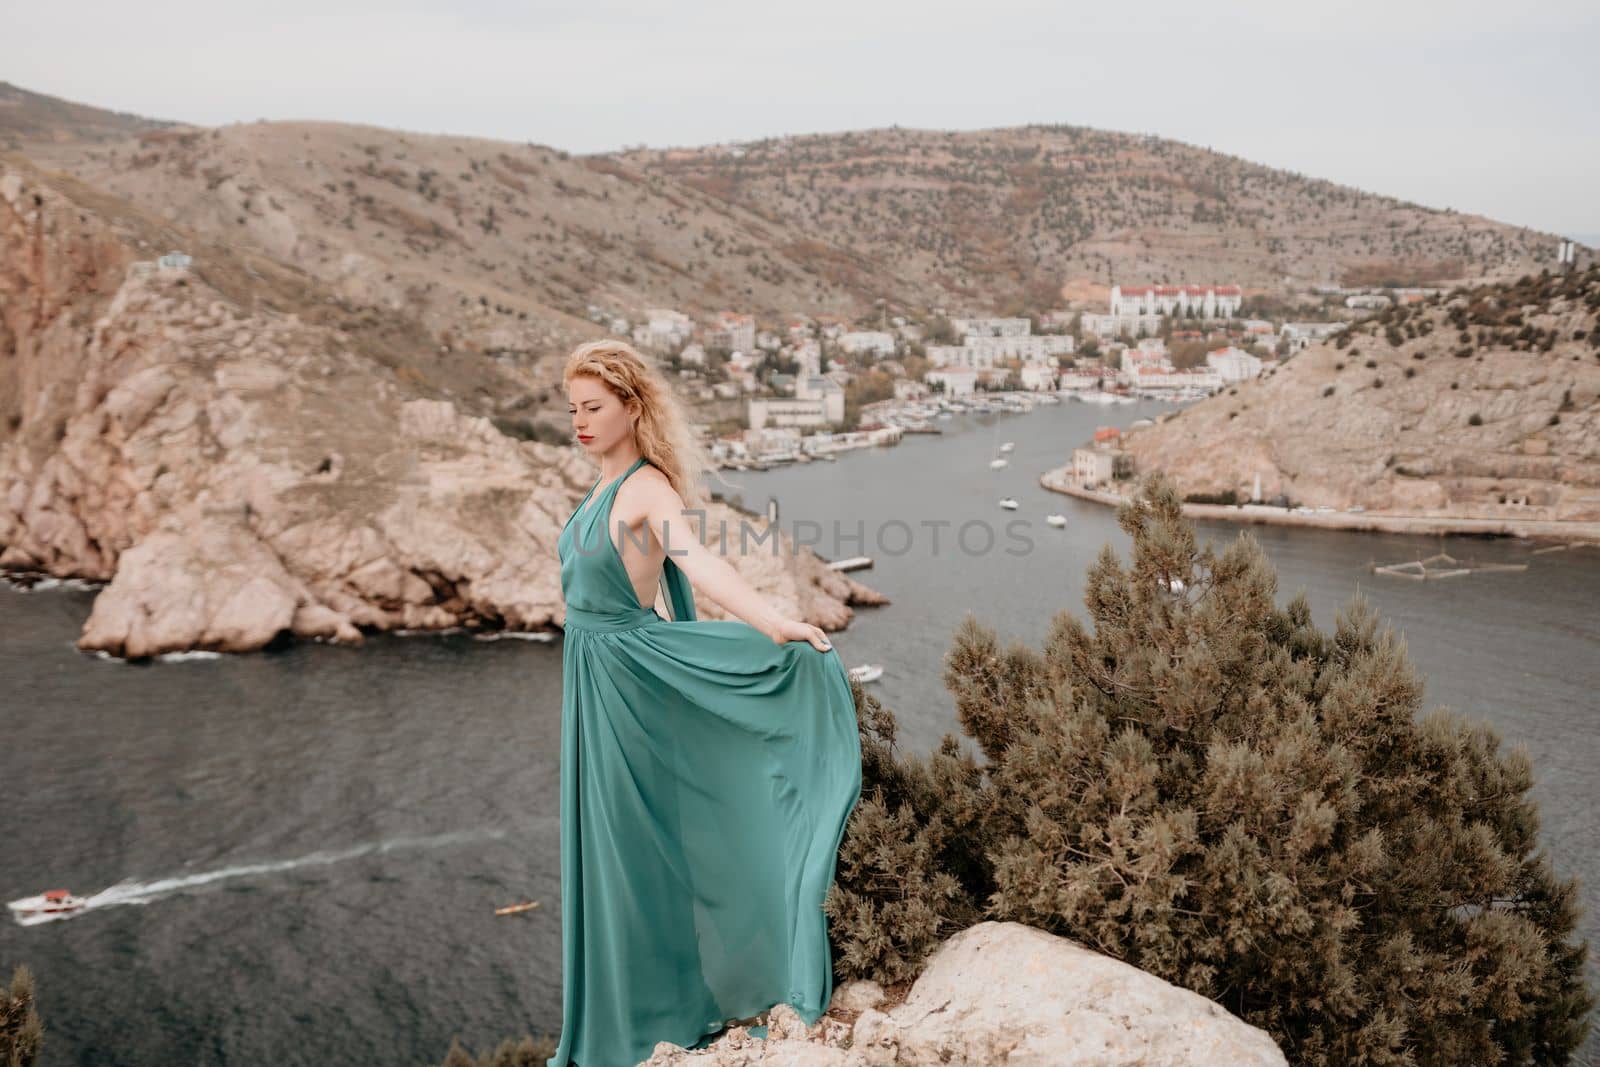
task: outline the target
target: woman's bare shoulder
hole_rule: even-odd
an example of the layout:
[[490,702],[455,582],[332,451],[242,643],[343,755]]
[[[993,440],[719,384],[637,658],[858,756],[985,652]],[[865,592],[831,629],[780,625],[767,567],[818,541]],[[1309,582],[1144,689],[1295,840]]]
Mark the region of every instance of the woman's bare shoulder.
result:
[[666,474],[647,463],[624,482],[619,491],[619,499],[625,494],[631,503],[637,503],[647,511],[659,507],[682,506],[681,499]]

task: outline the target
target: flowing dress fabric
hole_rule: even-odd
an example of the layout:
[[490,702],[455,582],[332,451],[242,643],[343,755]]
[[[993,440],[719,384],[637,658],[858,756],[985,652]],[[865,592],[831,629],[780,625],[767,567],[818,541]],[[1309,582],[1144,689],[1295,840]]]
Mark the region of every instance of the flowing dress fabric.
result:
[[729,1022],[789,1002],[809,1025],[825,1011],[834,988],[823,905],[848,817],[861,794],[861,753],[851,686],[839,655],[799,641],[778,645],[742,621],[696,621],[690,582],[668,553],[662,572],[672,620],[640,604],[611,535],[610,510],[618,485],[647,461],[642,458],[597,494],[593,487],[567,521],[558,543],[566,607],[560,785],[563,973],[563,1022],[559,1047],[547,1067],[620,1067],[647,1059],[658,1041],[696,1048]]

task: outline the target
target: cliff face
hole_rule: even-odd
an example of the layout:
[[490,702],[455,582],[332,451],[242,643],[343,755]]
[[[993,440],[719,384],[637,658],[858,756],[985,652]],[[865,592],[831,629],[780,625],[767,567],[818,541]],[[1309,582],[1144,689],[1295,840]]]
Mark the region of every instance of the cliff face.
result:
[[1459,291],[1447,299],[1393,310],[1352,330],[1336,344],[1313,346],[1259,379],[1229,389],[1125,438],[1140,471],[1164,468],[1186,494],[1234,491],[1247,500],[1259,474],[1264,499],[1282,492],[1298,503],[1414,515],[1600,522],[1600,268],[1586,272]]
[[[512,438],[448,402],[423,396],[404,366],[368,355],[372,339],[263,305],[249,311],[207,282],[203,270],[140,270],[128,235],[24,166],[0,168],[0,567],[106,580],[79,645],[134,657],[192,648],[257,649],[282,633],[358,642],[362,628],[537,628],[563,617],[555,542],[568,513],[596,476],[591,463],[575,451]],[[809,556],[753,559],[746,568],[753,583],[789,609],[823,626],[838,627],[852,614],[845,602],[876,597]]]

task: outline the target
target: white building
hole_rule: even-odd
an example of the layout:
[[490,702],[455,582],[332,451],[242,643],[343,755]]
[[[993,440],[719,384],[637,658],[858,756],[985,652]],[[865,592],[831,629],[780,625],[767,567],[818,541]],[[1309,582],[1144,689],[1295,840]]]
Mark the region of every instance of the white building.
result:
[[756,324],[752,316],[723,311],[719,313],[717,320],[705,333],[705,342],[708,347],[721,348],[731,351],[749,352],[755,349]]
[[1359,294],[1345,298],[1345,305],[1350,308],[1377,309],[1382,309],[1389,306],[1394,302],[1388,296],[1381,294]]
[[1090,390],[1099,388],[1101,377],[1098,373],[1089,372],[1080,370],[1062,371],[1058,377],[1057,386],[1058,390]]
[[1178,286],[1112,286],[1108,311],[1115,316],[1160,314],[1209,319],[1234,317],[1242,303],[1242,290],[1236,285]]
[[1122,349],[1120,353],[1119,369],[1124,375],[1132,374],[1142,369],[1164,369],[1169,371],[1174,369],[1167,357],[1163,346],[1160,350],[1151,350],[1140,347],[1127,347]]
[[180,251],[172,250],[160,257],[156,262],[160,270],[186,270],[192,265],[192,257]]
[[958,318],[950,321],[956,333],[965,339],[973,337],[986,337],[1029,336],[1031,329],[1030,319],[1025,318]]
[[813,339],[806,339],[797,346],[794,355],[799,367],[799,376],[816,375],[821,374],[821,343]]
[[968,336],[962,345],[927,345],[926,355],[933,363],[978,370],[991,368],[1008,359],[1019,359],[1025,361],[1050,362],[1055,356],[1072,354],[1076,348],[1074,339],[1067,335],[978,335]]
[[1191,391],[1216,392],[1223,387],[1221,376],[1211,368],[1184,370],[1174,370],[1169,367],[1151,366],[1142,366],[1123,376],[1129,387],[1136,391],[1147,393],[1171,393]]
[[1284,323],[1279,332],[1280,337],[1289,342],[1291,352],[1298,352],[1310,344],[1326,340],[1347,328],[1347,324],[1342,322],[1306,322],[1302,323]]
[[1208,352],[1206,359],[1207,366],[1217,373],[1223,385],[1241,382],[1258,377],[1262,370],[1262,360],[1231,345]]
[[689,316],[671,309],[646,309],[646,321],[633,331],[634,340],[653,348],[665,350],[677,349],[693,335],[694,324]]
[[791,397],[766,397],[750,398],[748,402],[748,418],[751,429],[761,429],[770,425],[780,427],[819,427],[835,425],[843,422],[844,414],[843,390],[825,378],[800,379],[800,381],[826,382],[836,392],[832,394],[820,388],[817,393]]
[[1027,362],[1022,365],[1019,372],[1022,388],[1033,391],[1056,390],[1059,369],[1054,363]]
[[974,394],[977,374],[974,369],[946,366],[938,366],[926,373],[924,379],[930,386],[937,382],[942,382],[944,386],[944,396],[955,397]]
[[838,383],[826,377],[805,375],[796,379],[794,397],[751,398],[748,409],[749,422],[751,429],[760,429],[768,425],[783,427],[812,427],[837,425],[844,421],[844,390]]
[[679,355],[681,362],[699,365],[704,365],[706,361],[706,353],[704,347],[696,342],[691,342],[683,348]]
[[1106,339],[1122,336],[1154,335],[1160,331],[1162,320],[1161,314],[1098,315],[1086,312],[1081,315],[1081,330],[1084,334]]
[[859,354],[863,352],[870,352],[880,356],[889,356],[895,353],[895,340],[892,334],[879,331],[857,331],[841,334],[838,343],[842,349],[851,354]]

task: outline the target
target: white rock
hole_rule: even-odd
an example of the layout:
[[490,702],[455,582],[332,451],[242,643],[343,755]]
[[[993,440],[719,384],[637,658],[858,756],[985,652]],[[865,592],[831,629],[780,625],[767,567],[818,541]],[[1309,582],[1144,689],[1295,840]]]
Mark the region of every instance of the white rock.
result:
[[1268,1034],[1241,1021],[1211,1000],[1172,985],[1124,963],[1022,924],[985,922],[953,936],[933,956],[904,1003],[890,1015],[899,1028],[901,1063],[990,1063],[1168,1067],[1227,1064],[1231,1067],[1266,1067],[1287,1062]]

